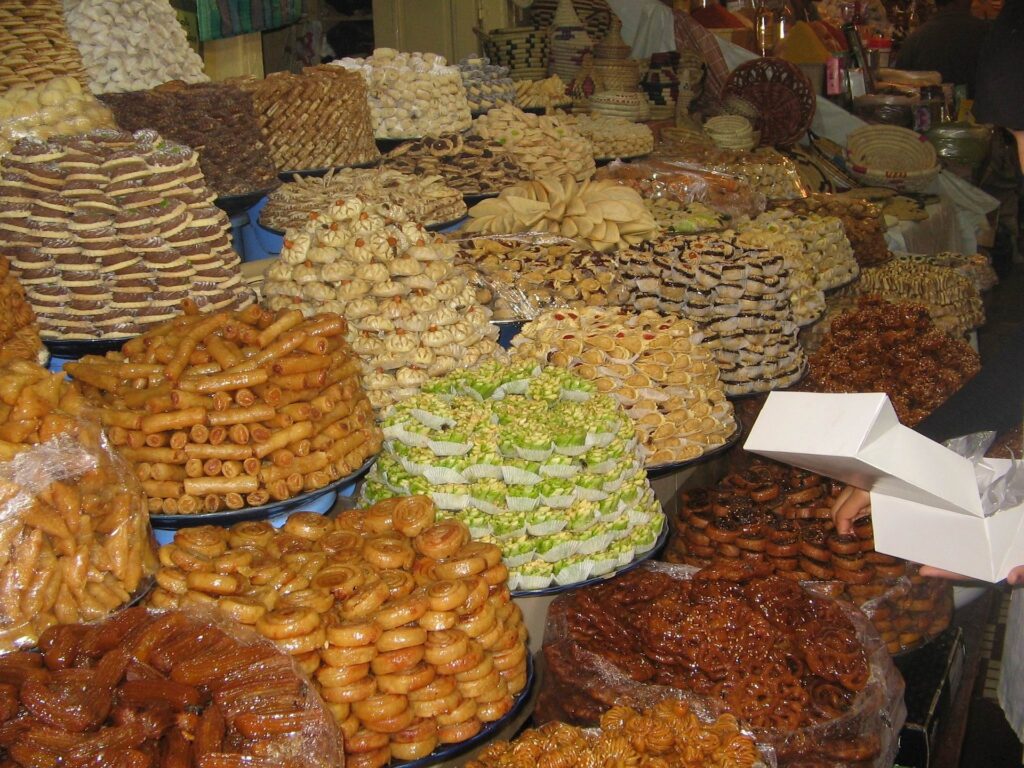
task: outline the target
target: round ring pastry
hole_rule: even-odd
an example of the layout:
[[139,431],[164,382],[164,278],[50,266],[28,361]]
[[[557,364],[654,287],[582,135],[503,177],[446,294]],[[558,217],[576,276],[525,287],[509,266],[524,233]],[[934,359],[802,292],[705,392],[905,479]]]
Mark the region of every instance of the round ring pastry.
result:
[[328,518],[313,512],[298,512],[289,516],[282,529],[287,533],[312,541],[319,541],[334,530],[334,522]]
[[279,640],[307,636],[321,626],[321,620],[319,614],[311,609],[295,607],[279,609],[265,613],[256,621],[256,629],[264,636],[274,640]]
[[412,496],[399,499],[393,510],[394,527],[397,531],[410,538],[415,538],[425,531],[428,527],[434,524],[435,518],[435,511],[433,503],[428,497],[420,496]]
[[361,584],[351,596],[342,603],[340,608],[342,616],[347,619],[352,619],[370,616],[375,614],[389,597],[388,587],[381,579],[374,577],[374,580]]
[[394,629],[408,623],[417,621],[423,617],[429,609],[429,600],[424,590],[418,589],[405,597],[398,600],[388,601],[376,613],[373,620],[384,630]]
[[389,741],[387,735],[364,729],[362,729],[350,737],[346,738],[345,745],[345,750],[347,754],[357,755],[376,751],[387,746]]
[[345,552],[361,552],[362,546],[362,536],[358,533],[354,531],[344,530],[335,530],[320,540],[320,545],[327,554],[331,556]]
[[320,572],[315,575],[311,581],[312,588],[326,591],[341,600],[346,600],[354,595],[363,584],[365,580],[365,573],[355,565],[333,563],[324,567]]
[[458,615],[453,611],[428,611],[416,622],[430,632],[447,630],[453,628],[458,622]]
[[423,645],[405,648],[387,653],[380,653],[371,660],[371,669],[374,675],[385,675],[398,673],[413,668],[423,660],[425,649]]
[[377,692],[377,685],[375,679],[370,675],[349,685],[322,689],[321,694],[325,700],[337,703],[351,703],[363,700]]
[[384,653],[424,644],[427,640],[428,631],[418,626],[401,626],[396,628],[385,631],[376,642],[377,650]]
[[438,739],[440,743],[459,743],[473,737],[481,731],[483,726],[480,720],[475,717],[471,719],[461,723],[439,727],[438,732]]
[[406,539],[393,538],[397,534],[379,534],[364,540],[362,555],[368,562],[380,569],[406,569],[411,568],[416,555]]
[[437,577],[443,579],[452,579],[468,577],[483,573],[488,567],[487,563],[482,556],[469,556],[460,558],[456,555],[451,559],[439,563],[433,568]]
[[500,548],[493,544],[476,541],[472,541],[461,548],[454,556],[455,559],[463,559],[473,557],[483,557],[487,568],[494,567],[500,563],[502,557]]
[[463,630],[453,629],[454,630],[430,632],[426,640],[425,655],[427,662],[436,666],[444,665],[462,658],[468,653],[470,639]]
[[372,720],[384,720],[395,716],[407,710],[408,706],[408,701],[404,695],[382,693],[378,693],[363,700],[352,703],[352,711],[365,723]]
[[387,569],[379,572],[378,574],[388,587],[390,599],[395,600],[400,599],[412,593],[416,587],[416,583],[412,574],[407,571],[401,570]]
[[381,627],[371,618],[366,618],[350,620],[340,620],[333,617],[326,627],[328,641],[333,645],[345,648],[374,645],[381,636],[383,631]]
[[391,735],[391,752],[393,758],[401,760],[412,760],[425,757],[434,751],[438,743],[436,723],[432,720],[428,719],[414,720],[409,727]]
[[488,675],[494,669],[493,658],[488,654],[476,668],[460,673],[455,676],[458,683],[469,682],[479,679]]
[[[453,684],[453,691],[442,697],[419,701],[410,701],[410,707],[418,717],[433,718],[440,714],[450,711],[462,701],[462,695],[458,690],[454,690]],[[454,678],[450,677],[438,677],[434,681],[443,679],[450,680],[454,683]],[[416,690],[410,693],[411,696]]]
[[471,613],[477,611],[487,600],[489,596],[489,588],[487,583],[479,576],[473,576],[463,580],[466,584],[469,590],[469,594],[461,609],[460,613]]
[[309,634],[300,636],[281,639],[274,641],[278,648],[292,656],[296,656],[313,652],[322,649],[326,642],[326,634],[323,627],[318,627]]
[[369,663],[338,667],[323,665],[316,672],[316,678],[321,686],[331,688],[348,686],[353,684],[367,676],[370,670]]
[[493,702],[478,703],[477,718],[483,722],[493,722],[498,720],[507,714],[512,709],[514,702],[510,694]]
[[427,596],[431,610],[440,612],[453,610],[461,606],[469,596],[469,588],[463,580],[444,580],[432,584],[427,590]]
[[392,674],[376,676],[379,690],[385,693],[406,694],[422,688],[434,680],[436,676],[436,669],[428,664],[421,663],[408,670]]
[[268,609],[256,599],[242,595],[238,596],[222,597],[218,602],[218,609],[220,613],[242,624],[253,625]]
[[369,663],[377,656],[378,652],[375,645],[368,645],[356,647],[340,647],[329,645],[320,652],[325,664],[340,667]]
[[474,668],[481,662],[484,657],[484,652],[482,646],[474,640],[470,640],[468,649],[464,655],[444,664],[436,664],[438,673],[442,675],[454,675]]
[[501,680],[501,673],[497,670],[493,668],[490,673],[476,680],[463,682],[458,683],[458,688],[464,697],[476,699],[479,696],[495,689]]
[[179,548],[207,558],[215,558],[221,555],[226,551],[228,543],[224,529],[214,526],[198,526],[179,530],[175,536],[174,544]]
[[436,523],[423,531],[413,539],[415,550],[428,557],[438,560],[452,556],[469,541],[469,530],[464,524],[456,520],[449,519]]
[[228,529],[228,544],[233,548],[240,548],[248,545],[263,549],[273,538],[277,530],[267,521],[246,521],[235,524]]

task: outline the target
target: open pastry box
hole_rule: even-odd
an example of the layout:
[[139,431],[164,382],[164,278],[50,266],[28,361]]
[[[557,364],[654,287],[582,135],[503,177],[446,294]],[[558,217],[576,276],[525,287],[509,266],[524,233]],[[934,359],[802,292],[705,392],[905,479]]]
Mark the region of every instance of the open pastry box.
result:
[[991,582],[1002,580],[1013,567],[1024,563],[1024,469],[1019,461],[988,458],[974,462],[900,424],[886,394],[832,394],[772,392],[746,440],[744,449],[870,490],[875,550]]

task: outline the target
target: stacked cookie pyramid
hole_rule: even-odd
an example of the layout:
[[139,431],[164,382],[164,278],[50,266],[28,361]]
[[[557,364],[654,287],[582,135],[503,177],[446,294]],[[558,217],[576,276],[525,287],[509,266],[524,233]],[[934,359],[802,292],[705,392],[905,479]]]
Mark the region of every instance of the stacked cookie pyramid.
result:
[[269,269],[263,292],[271,309],[298,307],[307,315],[334,311],[348,319],[350,343],[363,362],[363,384],[372,403],[378,410],[414,395],[431,379],[502,354],[496,342],[498,328],[490,324],[491,311],[478,304],[475,289],[454,262],[455,248],[410,220],[404,210],[397,205],[368,203],[355,196],[337,201],[324,212],[311,214],[308,225],[287,231],[280,259]]
[[641,245],[623,253],[624,267],[637,309],[651,309],[680,314],[698,324],[705,334],[705,342],[713,347],[727,395],[736,395],[767,391],[794,383],[804,374],[805,358],[797,339],[798,327],[793,318],[788,277],[783,256],[764,249],[742,246],[733,238],[669,236]]
[[192,299],[203,309],[241,307],[251,303],[251,292],[241,284],[238,257],[230,245],[227,215],[212,205],[214,197],[206,186],[193,149],[166,141],[154,131],[124,132],[102,129],[46,142],[23,138],[0,162],[0,198],[4,203],[0,219],[0,242],[37,315],[43,336],[82,339],[131,335],[178,314],[185,299]]

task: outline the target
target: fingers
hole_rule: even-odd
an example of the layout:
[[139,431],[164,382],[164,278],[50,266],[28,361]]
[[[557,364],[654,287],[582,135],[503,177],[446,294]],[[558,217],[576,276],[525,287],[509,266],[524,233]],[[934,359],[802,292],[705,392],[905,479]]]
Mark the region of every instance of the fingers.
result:
[[845,535],[851,533],[853,521],[870,513],[870,496],[867,491],[853,486],[846,486],[837,498],[831,510],[831,514],[838,533]]
[[1019,586],[1024,584],[1024,565],[1015,567],[1008,575],[1007,582],[1012,586]]
[[921,566],[919,574],[926,577],[939,578],[955,581],[968,582],[976,581],[970,577],[950,571],[930,566]]

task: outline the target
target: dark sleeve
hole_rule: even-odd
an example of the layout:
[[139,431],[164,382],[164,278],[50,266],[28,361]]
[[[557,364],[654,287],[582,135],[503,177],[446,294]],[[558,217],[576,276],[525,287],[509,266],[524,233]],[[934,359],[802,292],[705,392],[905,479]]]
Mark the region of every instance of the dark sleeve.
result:
[[913,429],[937,442],[961,435],[990,430],[1001,432],[1021,425],[1024,420],[1024,323],[1020,323],[1014,331],[1004,337],[1003,342],[996,352],[983,362],[980,372],[930,415]]

